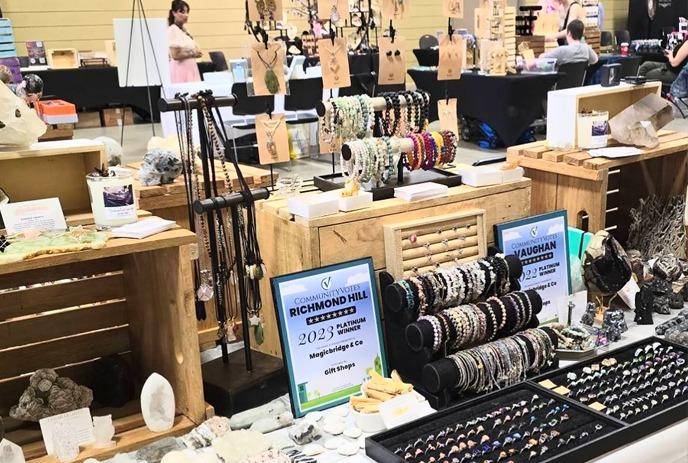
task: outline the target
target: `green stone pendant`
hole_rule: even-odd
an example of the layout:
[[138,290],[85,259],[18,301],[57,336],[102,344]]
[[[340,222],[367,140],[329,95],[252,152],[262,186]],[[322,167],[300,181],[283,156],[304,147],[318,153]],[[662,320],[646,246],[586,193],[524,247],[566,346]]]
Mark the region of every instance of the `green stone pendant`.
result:
[[266,86],[268,90],[271,94],[276,94],[280,91],[279,81],[275,72],[271,69],[267,69],[264,78]]
[[262,345],[264,341],[264,329],[261,322],[261,324],[256,325],[254,328],[254,335],[257,345]]

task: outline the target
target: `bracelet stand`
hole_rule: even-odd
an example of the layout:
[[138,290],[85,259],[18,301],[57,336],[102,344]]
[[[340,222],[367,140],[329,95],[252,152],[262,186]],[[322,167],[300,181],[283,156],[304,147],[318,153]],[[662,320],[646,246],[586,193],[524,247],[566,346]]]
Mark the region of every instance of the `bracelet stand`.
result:
[[[377,185],[369,190],[373,195],[373,201],[394,198],[394,188],[430,182],[438,183],[450,187],[458,186],[462,184],[460,175],[438,168],[423,170],[405,171],[401,157],[397,164],[396,183],[392,179],[386,184]],[[344,188],[347,179],[341,172],[314,177],[314,186],[323,191],[330,191]],[[403,153],[413,150],[412,142],[403,137],[391,137],[393,145]],[[387,110],[387,104],[384,97],[371,97],[372,105],[375,112]],[[332,109],[332,104],[328,101],[317,102],[316,110],[319,117],[324,117],[326,113]],[[341,156],[346,160],[351,159],[351,150],[345,142],[341,149]],[[376,138],[382,133],[379,127],[379,118],[376,117],[374,133]],[[399,105],[403,108],[407,106],[406,98],[402,98]]]
[[[429,391],[422,383],[424,367],[435,360],[439,360],[443,358],[442,352],[433,353],[431,348],[423,347],[419,350],[412,349],[406,338],[406,331],[408,326],[416,322],[418,313],[408,309],[405,292],[402,287],[395,283],[395,279],[390,273],[382,271],[379,278],[384,314],[385,337],[387,341],[387,350],[388,362],[390,369],[396,369],[405,380],[413,384],[415,389],[426,397],[433,408],[438,409],[446,407],[456,402],[455,394],[449,389],[445,388],[435,393]],[[506,260],[509,270],[511,288],[515,291],[520,289],[518,279],[522,274],[522,266],[520,260],[515,256],[506,256]]]

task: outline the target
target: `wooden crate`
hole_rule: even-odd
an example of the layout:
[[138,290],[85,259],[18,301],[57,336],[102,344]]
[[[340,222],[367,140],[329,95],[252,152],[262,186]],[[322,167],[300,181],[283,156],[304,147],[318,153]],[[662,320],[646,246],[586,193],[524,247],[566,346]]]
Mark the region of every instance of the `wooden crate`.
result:
[[60,374],[87,386],[94,382],[94,361],[106,355],[121,354],[132,366],[141,384],[154,371],[167,378],[174,387],[177,415],[173,429],[164,433],[150,433],[144,425],[137,400],[120,409],[99,409],[95,403],[92,408],[93,415],[114,414],[116,431],[116,447],[105,449],[86,448],[75,461],[80,462],[92,457],[103,459],[117,453],[137,449],[146,443],[166,437],[183,434],[206,418],[207,412],[204,400],[193,301],[191,247],[195,245],[195,236],[187,230],[175,229],[141,240],[113,239],[102,249],[45,256],[17,263],[0,265],[0,414],[5,420],[6,438],[21,445],[29,462],[54,463],[57,459],[46,456],[38,426],[7,418],[9,408],[16,404],[32,372],[41,368],[54,368]]
[[269,278],[277,276],[365,257],[372,257],[376,272],[387,269],[384,239],[384,225],[455,213],[478,208],[485,210],[486,241],[491,244],[494,240],[492,228],[494,224],[525,217],[530,213],[530,179],[524,179],[508,184],[474,188],[466,185],[450,188],[447,197],[422,200],[409,203],[399,199],[392,199],[375,202],[370,208],[313,219],[307,219],[290,214],[287,207],[287,200],[283,198],[270,199],[258,203],[257,218],[261,253],[267,269],[266,277],[261,282],[261,290],[266,339],[265,343],[255,349],[274,356],[281,356],[281,351]]
[[64,49],[48,49],[46,53],[48,66],[53,69],[74,69],[79,68],[78,50],[71,48],[66,48]]
[[50,141],[70,140],[73,139],[74,131],[74,124],[52,124],[54,125],[49,125],[45,134],[39,138],[39,142]]
[[592,28],[586,28],[584,33],[585,41],[598,55],[600,53],[601,35],[601,31],[596,26]]
[[536,57],[545,52],[545,36],[516,36],[516,51],[520,45],[520,44],[526,42],[534,53]]
[[434,270],[438,267],[449,266],[487,256],[487,248],[485,238],[485,210],[477,209],[457,213],[392,224],[384,225],[385,252],[387,269],[396,279],[400,279]]
[[[627,239],[631,208],[637,207],[639,199],[655,194],[665,196],[682,194],[688,182],[688,134],[662,130],[660,134],[660,145],[653,149],[644,149],[642,155],[617,159],[593,158],[584,150],[552,150],[544,141],[508,148],[507,159],[524,167],[525,173],[533,182],[533,199],[531,205],[531,214],[537,214],[563,209],[568,210],[568,224],[592,232],[606,229],[624,244]],[[616,144],[612,139],[610,146]]]
[[[141,186],[138,180],[138,170],[142,162],[137,162],[126,165],[131,168],[136,169],[135,189],[139,199],[139,208],[150,212],[166,219],[175,221],[184,228],[189,228],[189,220],[187,208],[186,188],[183,176],[179,177],[172,184],[157,186]],[[198,322],[199,343],[202,351],[216,347],[217,333],[218,327],[213,298],[205,304],[207,318]],[[240,166],[244,178],[251,188],[269,187],[271,182],[270,172],[261,168],[244,165]],[[236,191],[240,188],[239,182],[235,169],[231,163],[226,163],[232,182],[232,189]],[[217,188],[221,194],[228,191],[225,180],[218,180]],[[220,161],[216,161],[216,172],[221,175]],[[207,268],[211,267],[205,255],[202,259]],[[226,302],[236,305],[236,300],[233,298]],[[275,173],[272,181],[276,182],[279,176]],[[239,310],[235,306],[234,311]]]
[[11,152],[3,152],[0,156],[0,185],[9,196],[12,202],[58,197],[65,215],[91,213],[90,199],[86,181],[86,175],[104,164],[106,159],[104,145],[87,140],[70,141],[48,142],[34,144],[30,149]]
[[124,125],[134,125],[133,115],[133,111],[129,106],[124,108],[107,108],[102,110],[103,114],[102,120],[104,121],[105,127],[116,127]]

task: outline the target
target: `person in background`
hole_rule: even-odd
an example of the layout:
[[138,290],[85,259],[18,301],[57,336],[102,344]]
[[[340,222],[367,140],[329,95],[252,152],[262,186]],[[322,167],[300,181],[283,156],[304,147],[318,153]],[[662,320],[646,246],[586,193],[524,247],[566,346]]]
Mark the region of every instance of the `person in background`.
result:
[[541,58],[556,58],[558,67],[564,63],[586,61],[590,65],[594,64],[598,61],[598,57],[594,50],[588,45],[581,42],[585,28],[583,22],[579,20],[573,20],[567,25],[566,35],[567,45],[558,47],[549,52],[540,55]]
[[196,60],[202,56],[200,49],[190,34],[186,30],[185,26],[188,21],[190,6],[186,1],[180,0],[173,0],[171,6],[168,19],[169,26],[167,32],[170,54],[170,67],[171,83],[178,83],[202,81]]
[[555,0],[566,12],[562,27],[557,34],[547,37],[548,41],[556,40],[559,45],[566,45],[566,41],[567,29],[570,22],[577,20],[584,22],[586,17],[585,9],[582,6],[577,0]]
[[688,97],[688,40],[683,42],[683,43],[673,55],[667,52],[667,57],[670,66],[677,67],[682,66],[676,78],[671,85],[670,90],[671,97],[684,98]]
[[651,61],[646,61],[640,66],[638,74],[649,79],[661,81],[663,84],[670,85],[677,79],[681,70],[685,68],[688,63],[688,41],[685,41],[682,45],[675,48],[673,53],[668,50],[663,51],[668,61],[666,63]]

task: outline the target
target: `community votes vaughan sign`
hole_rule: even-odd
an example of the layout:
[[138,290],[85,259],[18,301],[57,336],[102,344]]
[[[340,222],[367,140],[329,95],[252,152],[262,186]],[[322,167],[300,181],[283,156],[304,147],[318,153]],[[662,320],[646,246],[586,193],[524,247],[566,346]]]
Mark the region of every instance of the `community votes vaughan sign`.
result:
[[379,306],[372,259],[367,258],[274,278],[271,282],[279,326],[284,359],[289,375],[292,406],[295,416],[299,417],[310,411],[325,409],[346,402],[350,396],[360,393],[362,384],[368,379],[368,370],[372,368],[383,375],[387,375]]
[[535,289],[540,295],[543,302],[543,308],[539,317],[541,321],[546,321],[557,317],[556,303],[559,297],[569,295],[571,291],[567,236],[567,220],[566,211],[557,211],[550,213],[526,218],[501,224],[495,225],[495,240],[498,247],[507,255],[514,255],[520,259],[523,267],[523,273],[520,279],[521,290]]

